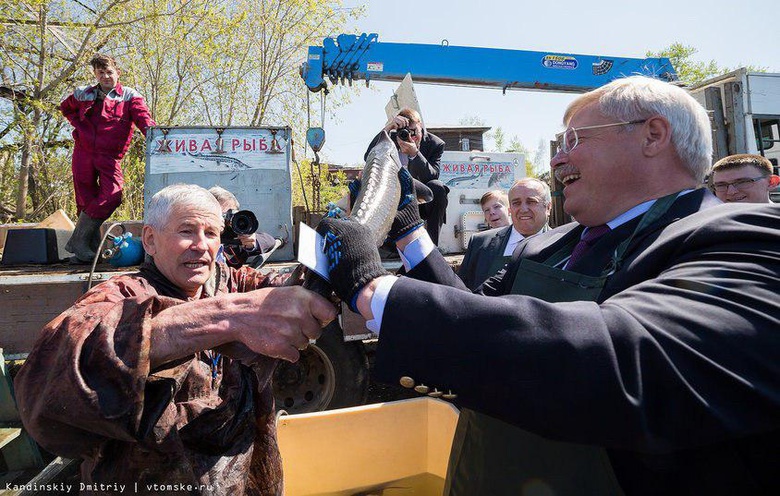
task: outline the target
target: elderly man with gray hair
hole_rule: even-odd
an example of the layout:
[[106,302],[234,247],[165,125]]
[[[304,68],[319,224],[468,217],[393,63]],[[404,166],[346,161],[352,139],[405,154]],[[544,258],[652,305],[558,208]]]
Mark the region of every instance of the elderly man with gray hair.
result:
[[354,222],[326,218],[317,229],[327,240],[323,249],[331,264],[330,281],[340,297],[352,302],[378,336],[374,377],[383,381],[436,388],[474,413],[456,430],[445,495],[563,494],[567,495],[776,494],[780,491],[778,447],[780,441],[780,360],[778,277],[780,269],[780,229],[776,204],[724,205],[702,185],[712,154],[710,122],[705,109],[680,87],[643,76],[623,78],[576,98],[564,114],[565,131],[550,165],[564,187],[564,209],[577,221],[525,239],[515,249],[511,261],[472,295],[420,229],[402,230],[420,223],[405,206],[396,246],[403,254],[407,277],[387,275],[375,255],[362,250],[360,258],[334,244],[347,240],[363,247],[372,234]]
[[138,272],[111,278],[85,294],[70,308],[46,326],[16,379],[17,402],[25,428],[48,451],[65,457],[82,459],[81,477],[82,483],[138,486],[146,493],[157,492],[159,487],[179,487],[189,494],[282,494],[281,462],[277,445],[271,377],[278,360],[297,361],[300,351],[320,335],[322,326],[337,316],[332,303],[300,287],[279,287],[284,278],[266,276],[250,268],[233,269],[215,261],[223,223],[220,206],[212,194],[197,185],[172,185],[160,191],[150,201],[142,236],[143,244],[152,261],[141,266]]

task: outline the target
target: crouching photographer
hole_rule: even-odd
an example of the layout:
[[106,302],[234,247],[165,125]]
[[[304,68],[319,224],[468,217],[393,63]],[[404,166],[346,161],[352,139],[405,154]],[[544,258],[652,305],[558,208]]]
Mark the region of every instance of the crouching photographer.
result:
[[248,210],[240,210],[240,205],[236,197],[229,191],[218,186],[214,186],[208,190],[219,202],[225,222],[225,228],[221,236],[222,245],[217,255],[217,261],[223,261],[233,268],[238,268],[245,264],[250,257],[267,253],[273,249],[276,241],[271,235],[263,232],[257,232],[259,223],[255,214]]
[[[408,108],[404,108],[382,129],[387,132],[396,144],[399,151],[399,157],[403,166],[407,167],[412,177],[430,188],[433,195],[433,200],[419,206],[421,216],[426,222],[426,228],[433,242],[438,245],[440,229],[446,220],[447,194],[450,189],[439,180],[441,158],[445,147],[444,141],[424,129],[420,114],[415,110]],[[367,150],[364,159],[381,137],[381,132],[372,141]]]

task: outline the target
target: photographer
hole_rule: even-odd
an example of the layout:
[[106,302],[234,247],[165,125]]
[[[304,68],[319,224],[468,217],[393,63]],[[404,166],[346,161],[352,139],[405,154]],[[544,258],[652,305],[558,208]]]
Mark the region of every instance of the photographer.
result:
[[[443,140],[431,133],[425,131],[419,112],[409,108],[403,108],[384,129],[395,142],[399,150],[399,155],[402,165],[407,167],[412,177],[429,187],[433,194],[433,200],[420,206],[421,217],[426,221],[426,228],[433,242],[438,245],[439,235],[442,224],[446,221],[447,195],[450,189],[439,180],[440,164],[445,145]],[[369,152],[379,140],[381,132],[372,141],[367,150],[363,160],[365,160]]]
[[[222,261],[234,268],[239,268],[246,263],[247,259],[251,256],[265,253],[273,248],[275,240],[271,235],[263,232],[255,232],[251,234],[238,234],[232,242],[226,243],[223,236],[223,243],[217,255],[217,261]],[[231,210],[235,212],[240,209],[240,205],[236,197],[230,191],[218,186],[214,186],[208,190],[218,201],[222,210],[223,215],[227,213]]]

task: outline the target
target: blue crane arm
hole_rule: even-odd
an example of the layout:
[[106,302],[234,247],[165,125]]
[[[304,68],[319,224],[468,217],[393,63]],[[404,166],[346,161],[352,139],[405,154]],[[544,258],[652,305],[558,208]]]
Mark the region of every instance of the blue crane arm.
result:
[[343,34],[335,38],[324,38],[322,46],[309,46],[307,61],[301,66],[301,74],[310,90],[316,92],[326,87],[326,78],[334,84],[347,82],[351,84],[353,80],[378,81],[400,81],[410,72],[415,82],[510,89],[542,90],[579,93],[591,90],[618,78],[638,74],[650,76],[669,81],[677,80],[676,73],[668,58],[649,58],[643,59],[547,52],[442,45],[392,43],[379,43],[377,33],[364,34],[358,36]]

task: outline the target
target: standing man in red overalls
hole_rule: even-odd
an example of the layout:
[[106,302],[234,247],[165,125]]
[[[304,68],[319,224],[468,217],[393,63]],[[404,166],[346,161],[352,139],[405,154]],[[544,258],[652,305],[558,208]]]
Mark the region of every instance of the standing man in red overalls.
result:
[[134,89],[119,84],[120,71],[113,57],[96,53],[90,62],[98,84],[78,88],[60,104],[60,108],[63,114],[74,127],[73,135],[74,143],[72,166],[75,196],[79,217],[73,235],[64,248],[75,255],[73,262],[92,262],[100,240],[100,227],[121,203],[123,182],[123,176],[120,164],[131,142],[134,124],[145,134],[149,128],[156,125],[151,116],[142,96]]

